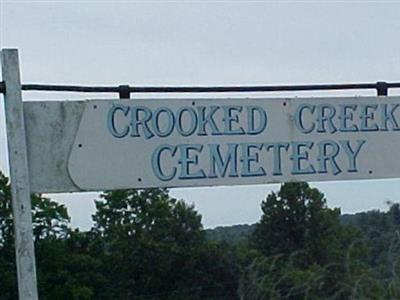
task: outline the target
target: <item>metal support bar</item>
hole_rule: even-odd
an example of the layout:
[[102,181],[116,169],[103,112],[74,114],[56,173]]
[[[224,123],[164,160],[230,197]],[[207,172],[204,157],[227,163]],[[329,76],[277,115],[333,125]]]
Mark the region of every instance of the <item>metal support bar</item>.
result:
[[31,207],[31,198],[28,165],[26,142],[23,108],[18,57],[18,51],[15,49],[5,49],[1,51],[2,76],[6,87],[5,100],[6,130],[7,134],[9,159],[11,184],[13,217],[15,240],[16,262],[17,268],[19,300],[38,300],[36,273]]
[[[122,96],[125,96],[130,93],[217,93],[240,92],[282,92],[305,91],[340,90],[352,90],[373,89],[377,90],[378,94],[387,95],[387,90],[393,88],[400,88],[400,82],[387,83],[382,81],[383,82],[371,83],[359,83],[337,84],[322,84],[300,85],[257,86],[152,86],[138,87],[125,85],[115,86],[81,86],[42,84],[26,84],[22,85],[22,91],[41,91],[64,92],[101,93],[118,93]],[[4,83],[0,82],[0,93],[5,93],[5,88]]]

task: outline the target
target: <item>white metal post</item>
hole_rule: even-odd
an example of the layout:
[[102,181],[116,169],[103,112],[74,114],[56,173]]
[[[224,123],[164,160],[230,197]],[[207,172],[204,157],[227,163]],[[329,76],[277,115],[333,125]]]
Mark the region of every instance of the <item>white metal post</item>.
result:
[[1,51],[2,75],[6,90],[4,99],[5,105],[6,127],[11,181],[12,201],[15,241],[17,271],[18,277],[19,300],[38,300],[33,234],[31,208],[31,195],[30,191],[29,178],[27,154],[25,129],[21,88],[18,54],[17,49],[4,49]]

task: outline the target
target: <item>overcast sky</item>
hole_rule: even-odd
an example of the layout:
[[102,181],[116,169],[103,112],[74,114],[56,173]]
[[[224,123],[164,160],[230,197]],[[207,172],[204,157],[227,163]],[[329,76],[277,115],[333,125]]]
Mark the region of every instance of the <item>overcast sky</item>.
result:
[[[205,85],[331,83],[391,81],[400,81],[400,2],[348,2],[260,2],[189,2],[79,1],[0,1],[0,48],[19,48],[22,81],[26,83],[91,84],[117,85],[121,84],[142,85]],[[260,203],[268,192],[277,189],[278,185],[259,185],[246,187],[175,189],[170,194],[194,204],[203,217],[205,227],[256,222],[261,214]],[[386,209],[386,200],[400,201],[400,180],[378,180],[322,183],[312,183],[327,195],[329,207],[341,207],[343,214],[372,209]],[[49,195],[66,205],[72,218],[72,225],[86,229],[90,227],[96,194]],[[95,95],[27,92],[23,95],[26,100],[76,99],[114,97],[118,95]],[[4,105],[0,103],[0,170],[8,174],[5,134]],[[374,95],[373,91],[349,91],[345,93],[329,92],[268,94],[268,96],[289,96]],[[228,96],[260,96],[265,94],[232,95]],[[400,91],[392,90],[391,95],[400,95]],[[160,95],[137,95],[143,97],[157,97]],[[393,160],[399,151],[395,148]]]

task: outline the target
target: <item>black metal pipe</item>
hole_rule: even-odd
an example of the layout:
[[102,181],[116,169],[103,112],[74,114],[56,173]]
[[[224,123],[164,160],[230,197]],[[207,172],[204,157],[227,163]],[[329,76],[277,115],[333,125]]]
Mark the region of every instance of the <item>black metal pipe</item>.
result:
[[[291,85],[269,86],[188,86],[184,87],[178,86],[153,86],[143,87],[121,86],[117,87],[105,86],[78,86],[56,85],[51,85],[31,84],[22,86],[22,90],[57,91],[86,92],[90,93],[95,92],[111,92],[120,93],[122,88],[126,92],[128,87],[130,93],[210,93],[233,92],[266,92],[289,91],[304,91],[327,90],[367,89],[377,89],[377,83],[366,83],[356,84],[327,84],[305,85]],[[400,83],[395,83],[393,87],[400,87]]]
[[44,84],[23,84],[21,88],[25,91],[43,91],[66,92],[73,92],[96,93],[119,93],[119,87],[101,86],[84,86],[66,85]]
[[[129,97],[129,93],[215,93],[238,92],[273,92],[296,91],[310,91],[333,90],[346,90],[369,89],[373,89],[377,90],[378,95],[386,95],[389,88],[400,88],[400,82],[386,83],[388,82],[379,82],[375,83],[360,83],[338,84],[324,84],[302,85],[288,85],[266,86],[156,86],[138,87],[125,85],[117,86],[84,86],[66,85],[44,84],[22,84],[22,91],[42,91],[65,92],[100,93],[119,93],[121,98]],[[3,82],[0,82],[0,92],[5,94],[5,86]]]

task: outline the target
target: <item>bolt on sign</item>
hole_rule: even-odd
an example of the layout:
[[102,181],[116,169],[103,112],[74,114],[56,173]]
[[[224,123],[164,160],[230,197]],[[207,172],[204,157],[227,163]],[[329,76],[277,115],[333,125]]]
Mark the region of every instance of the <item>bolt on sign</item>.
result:
[[[399,148],[400,114],[400,97],[358,97],[353,98],[233,99],[143,99],[121,100],[91,100],[80,102],[24,102],[31,187],[34,192],[92,191],[106,189],[229,185],[296,181],[317,181],[400,177],[400,161],[392,159],[393,149]],[[41,139],[46,143],[36,143]]]

